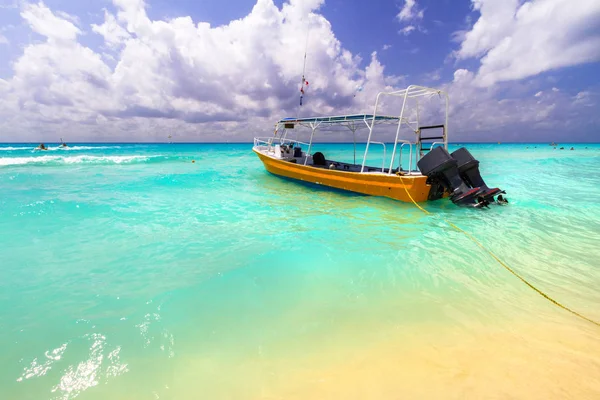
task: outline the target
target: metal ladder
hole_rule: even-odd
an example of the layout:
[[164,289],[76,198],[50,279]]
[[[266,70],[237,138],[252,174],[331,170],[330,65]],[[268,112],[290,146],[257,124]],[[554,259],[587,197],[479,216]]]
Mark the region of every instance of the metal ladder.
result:
[[[441,143],[446,143],[446,126],[442,124],[441,125],[421,126],[417,131],[417,142],[419,146],[419,156],[420,158],[424,156],[424,152],[431,150],[436,143],[440,143],[436,139],[441,139]],[[442,136],[436,136],[422,137],[422,131],[424,130],[439,129],[442,128]],[[423,140],[428,141],[432,141],[425,144],[429,144],[429,147],[423,147]]]

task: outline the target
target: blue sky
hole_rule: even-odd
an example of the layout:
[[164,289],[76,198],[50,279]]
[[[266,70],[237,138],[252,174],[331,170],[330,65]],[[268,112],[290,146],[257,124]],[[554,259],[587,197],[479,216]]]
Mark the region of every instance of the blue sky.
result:
[[600,3],[596,0],[379,0],[355,2],[336,0],[230,0],[99,0],[91,2],[68,0],[0,0],[0,141],[48,141],[58,136],[80,141],[162,141],[168,133],[183,141],[250,140],[253,136],[270,134],[274,120],[298,113],[299,87],[307,28],[309,33],[307,68],[309,86],[300,115],[371,112],[376,93],[417,84],[442,88],[450,94],[452,139],[459,141],[600,141]]

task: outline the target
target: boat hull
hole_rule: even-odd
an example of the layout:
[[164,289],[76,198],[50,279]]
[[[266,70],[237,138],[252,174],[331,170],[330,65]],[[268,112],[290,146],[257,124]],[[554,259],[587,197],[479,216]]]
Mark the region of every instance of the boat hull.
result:
[[417,202],[427,201],[431,187],[426,183],[427,177],[422,175],[416,176],[401,176],[384,174],[362,173],[326,169],[293,163],[288,161],[273,158],[253,149],[263,163],[267,171],[275,175],[334,188],[368,195],[386,197],[405,202],[411,202],[410,196]]

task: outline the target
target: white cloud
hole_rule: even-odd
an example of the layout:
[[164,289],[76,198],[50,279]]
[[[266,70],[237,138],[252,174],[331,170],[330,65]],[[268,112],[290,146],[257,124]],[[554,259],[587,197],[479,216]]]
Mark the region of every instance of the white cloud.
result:
[[93,31],[103,36],[104,39],[107,45],[113,48],[117,47],[123,43],[126,39],[131,38],[129,34],[123,27],[119,25],[116,19],[113,14],[108,13],[105,9],[105,22],[101,25],[92,24],[91,26]]
[[55,15],[41,2],[37,4],[26,4],[21,15],[29,24],[33,31],[47,37],[51,41],[73,41],[81,31],[71,22]]
[[[171,125],[192,132],[194,123],[204,123],[202,132],[215,138],[242,133],[244,126],[263,124],[269,127],[274,118],[296,113],[299,101],[299,88],[308,22],[310,26],[306,74],[309,84],[302,109],[303,114],[338,112],[364,103],[364,98],[374,99],[376,92],[397,78],[385,76],[375,54],[366,69],[359,68],[360,58],[345,50],[332,31],[329,22],[316,12],[323,0],[300,1],[292,0],[280,9],[270,0],[258,0],[250,14],[227,25],[216,27],[184,17],[167,20],[150,20],[142,0],[114,0],[116,15],[106,12],[103,24],[91,26],[116,53],[96,52],[78,43],[79,28],[41,3],[24,6],[21,14],[32,30],[46,37],[44,42],[27,46],[14,64],[14,76],[6,81],[10,95],[0,100],[0,113],[5,115],[0,131],[14,131],[18,125],[22,132],[33,131],[37,134],[55,124],[76,123],[83,134],[105,137],[107,129],[115,135],[122,135],[125,128],[132,131],[131,123],[147,126],[147,121],[163,121],[155,126]],[[360,103],[353,97],[358,85],[364,86]],[[246,130],[249,139],[254,132]],[[116,66],[111,69],[105,60]]]
[[582,91],[577,93],[574,97],[573,102],[574,105],[579,106],[592,107],[596,105],[597,103],[598,102],[594,101],[594,97],[598,97],[595,94],[589,91]]
[[1,34],[0,35],[0,44],[9,44],[9,42],[7,38]]
[[585,127],[600,125],[600,117],[595,113],[587,114],[587,121],[573,117],[581,113],[581,104],[598,104],[592,99],[594,95],[590,92],[584,92],[573,97],[559,91],[538,92],[534,96],[524,97],[516,90],[514,95],[507,94],[508,84],[500,84],[486,89],[475,86],[476,74],[466,69],[455,70],[453,81],[442,86],[450,95],[450,120],[449,129],[451,141],[465,131],[474,132],[470,136],[471,140],[490,140],[490,134],[501,131],[504,141],[515,140],[513,141],[530,140],[538,132],[543,133],[543,137],[547,138],[554,132],[568,130],[575,140],[589,140]]
[[[402,76],[390,76],[373,51],[366,67],[361,67],[362,59],[342,47],[329,22],[318,11],[324,0],[291,0],[279,8],[270,0],[258,0],[251,12],[242,18],[217,27],[185,17],[152,21],[142,0],[113,0],[116,12],[105,12],[104,21],[89,28],[78,23],[77,19],[51,10],[42,3],[24,5],[20,13],[30,29],[44,37],[44,41],[27,45],[13,64],[13,76],[0,81],[0,138],[8,140],[56,139],[61,131],[74,135],[67,140],[164,140],[168,133],[177,132],[177,137],[193,140],[250,140],[252,136],[269,134],[274,119],[297,114],[300,79],[308,25],[309,31],[306,77],[310,83],[300,115],[371,111],[378,91],[396,89],[411,83]],[[598,118],[574,118],[581,105],[597,104],[597,98],[591,90],[578,95],[547,90],[542,97],[505,96],[500,83],[481,89],[476,86],[482,74],[459,68],[452,82],[441,84],[451,95],[451,131],[456,135],[476,130],[487,132],[520,125],[556,129],[573,121],[594,123]],[[91,31],[104,41],[97,51],[80,44],[81,33]],[[496,47],[490,38],[489,44],[473,46],[473,54],[487,54]],[[422,12],[413,1],[410,10],[414,18],[422,19]],[[422,75],[427,79],[439,80],[440,71]],[[510,131],[526,134],[522,126]],[[384,110],[391,105],[384,101]]]
[[5,2],[8,4],[0,4],[0,9],[9,9],[18,8],[18,0],[12,0],[11,4],[10,2],[9,4],[8,0]]
[[459,31],[459,37],[462,42],[460,49],[457,54],[459,58],[480,57],[493,48],[505,38],[510,35],[513,30],[513,26],[516,10],[520,2],[519,0],[472,0],[473,5],[473,9],[480,12],[480,16],[469,32]]
[[78,26],[81,24],[79,17],[72,15],[62,11],[56,11],[56,15],[63,19],[67,20]]
[[385,44],[384,44],[382,48],[383,51],[390,49],[392,46],[393,45]]
[[397,32],[406,36],[407,36],[417,28],[423,32],[427,31],[419,25],[419,21],[423,19],[424,14],[423,10],[419,9],[416,0],[406,0],[401,10],[396,17],[402,24],[407,24]]
[[437,69],[431,72],[423,74],[423,79],[424,77],[425,81],[439,81],[441,78],[442,67]]
[[404,5],[401,10],[398,14],[397,17],[399,21],[410,21],[420,19],[422,19],[424,14],[423,10],[419,10],[416,0],[405,0]]
[[498,82],[522,79],[547,71],[569,66],[600,60],[600,0],[579,0],[576,5],[570,0],[534,0],[523,3],[517,0],[472,0],[474,8],[482,14],[469,32],[464,33],[460,49],[455,53],[459,59],[476,58],[482,57],[475,84],[482,86],[489,86]]
[[407,26],[406,26],[402,29],[399,32],[406,36],[410,34],[411,32],[415,30],[415,26],[409,25]]

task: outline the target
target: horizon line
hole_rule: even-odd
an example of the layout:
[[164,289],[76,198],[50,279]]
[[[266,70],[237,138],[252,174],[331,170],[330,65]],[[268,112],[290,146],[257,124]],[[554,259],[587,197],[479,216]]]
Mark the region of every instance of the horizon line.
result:
[[[119,142],[104,142],[86,141],[63,142],[68,144],[125,144],[129,145],[142,144],[188,145],[195,144],[219,144],[223,145],[232,144],[253,144],[253,140],[249,142],[245,141],[240,142],[226,141],[187,142],[129,142],[125,141]],[[557,145],[561,144],[600,144],[600,141],[584,141],[546,142],[527,142],[523,141],[515,142],[509,142],[495,141],[483,142],[457,141],[455,142],[448,142],[448,145],[473,144],[545,144],[550,145],[553,143]],[[61,144],[61,142],[56,142],[43,141],[39,142],[0,142],[0,145],[16,145],[14,144],[31,145],[36,146],[40,143],[49,144]],[[355,142],[313,142],[313,144],[352,144]],[[356,144],[366,144],[366,142],[356,142]],[[393,140],[385,143],[393,144]]]

